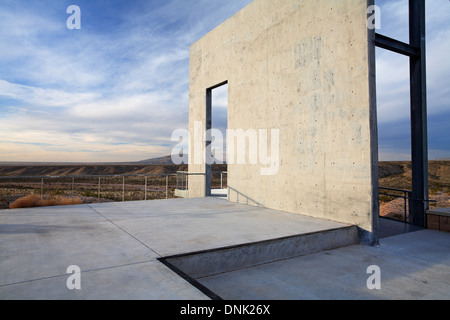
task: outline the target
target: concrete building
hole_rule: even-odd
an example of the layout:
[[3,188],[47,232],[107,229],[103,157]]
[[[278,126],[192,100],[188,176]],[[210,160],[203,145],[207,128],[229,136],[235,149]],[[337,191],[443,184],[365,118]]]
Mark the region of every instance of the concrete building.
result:
[[[359,226],[362,241],[372,244],[378,241],[378,152],[376,110],[374,29],[368,27],[368,8],[374,2],[365,0],[322,0],[314,1],[292,0],[256,0],[192,45],[190,49],[190,116],[189,125],[191,137],[198,137],[191,140],[189,173],[205,173],[205,176],[192,176],[189,180],[189,197],[204,197],[210,194],[210,165],[207,161],[210,143],[207,133],[211,126],[211,90],[223,84],[228,83],[228,128],[234,135],[228,136],[228,199],[232,202],[249,204]],[[247,140],[244,158],[237,146]],[[263,154],[272,156],[272,162],[263,161]],[[266,173],[263,169],[275,169]]]

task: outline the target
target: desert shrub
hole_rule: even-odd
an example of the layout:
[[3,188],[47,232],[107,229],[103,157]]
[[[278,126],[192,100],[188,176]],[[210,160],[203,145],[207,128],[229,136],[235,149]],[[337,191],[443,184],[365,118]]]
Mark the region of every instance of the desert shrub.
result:
[[431,195],[435,195],[443,191],[444,189],[440,187],[433,186],[429,188],[429,194]]
[[82,204],[82,200],[78,198],[73,198],[75,199],[64,197],[57,197],[55,198],[47,199],[43,201],[43,206],[60,206],[76,204]]
[[40,196],[36,195],[29,195],[22,198],[17,199],[17,200],[10,204],[10,209],[25,208],[37,207],[44,206],[57,206],[77,204],[82,204],[82,200],[79,198],[73,198],[59,197],[41,200]]
[[23,197],[16,200],[10,204],[10,209],[36,207],[41,205],[41,200],[39,196],[37,195],[30,195]]
[[397,198],[391,196],[385,195],[380,194],[379,197],[379,201],[382,203],[384,203],[392,201]]
[[98,193],[93,191],[87,190],[88,191],[83,191],[82,194],[82,196],[87,197],[97,197],[98,195]]

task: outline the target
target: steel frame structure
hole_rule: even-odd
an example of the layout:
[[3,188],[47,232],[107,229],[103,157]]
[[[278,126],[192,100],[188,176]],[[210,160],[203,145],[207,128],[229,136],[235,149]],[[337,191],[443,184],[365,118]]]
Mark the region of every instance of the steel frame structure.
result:
[[410,81],[411,115],[411,149],[412,171],[412,196],[411,223],[418,226],[426,227],[426,212],[429,208],[428,179],[428,149],[427,116],[427,95],[426,72],[426,29],[425,0],[409,0],[409,44],[375,33],[375,46],[410,57]]

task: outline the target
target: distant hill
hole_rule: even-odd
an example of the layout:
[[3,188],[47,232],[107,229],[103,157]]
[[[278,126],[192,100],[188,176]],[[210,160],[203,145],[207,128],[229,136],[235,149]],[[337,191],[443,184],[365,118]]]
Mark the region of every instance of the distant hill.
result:
[[121,162],[99,163],[78,163],[24,162],[0,162],[0,176],[68,176],[91,175],[111,175],[126,174],[130,175],[143,174],[158,174],[175,173],[179,170],[187,170],[187,165],[183,165],[177,166],[172,163],[171,156],[156,158],[133,162]]
[[171,156],[166,156],[162,157],[154,158],[139,161],[121,162],[12,162],[0,161],[0,166],[109,166],[116,165],[114,166],[127,165],[173,165],[172,161]]
[[173,163],[171,156],[165,156],[163,157],[155,158],[138,161],[137,164],[152,165],[165,165],[169,164],[172,165]]
[[[411,162],[407,161],[400,161],[396,162],[392,161],[393,162],[380,162],[379,167],[380,186],[387,187],[411,190],[412,186],[411,175],[412,177],[412,169]],[[450,189],[450,161],[441,160],[443,161],[429,161],[429,174],[428,176],[430,189],[436,189],[443,188],[447,190]]]

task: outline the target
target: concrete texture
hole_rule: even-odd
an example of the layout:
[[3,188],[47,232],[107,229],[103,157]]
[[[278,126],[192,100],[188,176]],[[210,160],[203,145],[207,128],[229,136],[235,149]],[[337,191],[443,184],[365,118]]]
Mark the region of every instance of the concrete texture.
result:
[[[215,253],[226,247],[245,247],[247,243],[269,242],[273,239],[308,234],[317,236],[335,230],[348,230],[349,226],[329,221],[268,209],[231,203],[219,198],[186,199],[99,204],[61,207],[7,210],[0,211],[0,299],[92,299],[209,300],[210,296],[159,261],[161,257],[203,251]],[[450,234],[425,230],[382,239],[379,247],[354,245],[258,265],[197,279],[199,283],[224,299],[450,299]],[[382,291],[368,291],[365,285],[367,279],[366,268],[373,263],[381,267]],[[66,286],[69,265],[78,265],[81,270],[81,290],[69,290]],[[304,243],[305,247],[318,244]]]
[[262,264],[291,258],[331,249],[347,246],[359,243],[358,231],[355,226],[342,227],[341,227],[310,233],[299,234],[299,235],[267,240],[253,243],[245,243],[240,245],[187,254],[188,255],[178,255],[174,257],[167,257],[166,261],[194,279],[251,267]]
[[[156,260],[161,257],[242,244],[275,238],[336,228],[344,225],[273,210],[233,204],[219,198],[169,200],[114,203],[59,207],[7,210],[0,211],[0,299],[7,299],[208,299],[205,295]],[[67,268],[72,265],[79,265],[82,273],[82,291],[71,291],[66,288]]]
[[[381,246],[374,247],[355,245],[254,267],[203,278],[198,281],[226,300],[248,299],[253,300],[311,300],[321,299],[332,300],[414,300],[418,299],[435,300],[450,300],[450,235],[430,230],[423,230],[381,239]],[[372,265],[379,265],[381,273],[381,290],[369,290],[366,283],[371,274],[367,274],[367,268]]]
[[[228,82],[228,130],[279,130],[279,161],[275,175],[261,175],[261,169],[269,167],[259,158],[257,164],[249,164],[249,154],[244,164],[237,163],[237,157],[227,157],[229,200],[259,206],[357,225],[367,232],[369,241],[376,240],[378,223],[377,180],[377,140],[373,30],[367,29],[367,8],[374,1],[360,0],[256,0],[192,45],[190,49],[190,116],[189,125],[191,137],[189,172],[194,173],[206,172],[207,167],[202,158],[206,153],[203,139],[210,117],[207,111],[208,89],[223,83]],[[192,175],[189,180],[189,196],[200,197],[205,196],[205,177]]]

